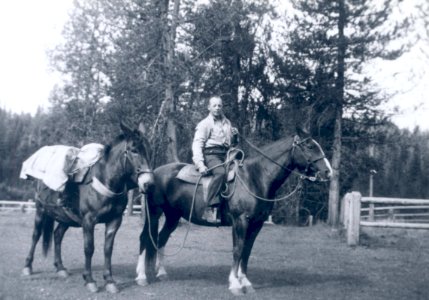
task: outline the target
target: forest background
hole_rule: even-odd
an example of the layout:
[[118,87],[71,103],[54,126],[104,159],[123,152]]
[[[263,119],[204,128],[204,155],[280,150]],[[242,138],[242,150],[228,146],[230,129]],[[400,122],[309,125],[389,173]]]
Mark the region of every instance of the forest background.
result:
[[[51,107],[46,111],[41,110],[33,116],[29,114],[15,114],[0,108],[0,198],[22,200],[34,198],[34,184],[18,179],[22,161],[44,145],[62,144],[80,147],[90,142],[107,143],[119,133],[119,123],[121,119],[137,127],[141,122],[146,126],[154,154],[152,158],[154,167],[173,161],[191,162],[191,145],[195,124],[207,114],[206,99],[216,93],[223,97],[226,114],[246,139],[259,146],[295,133],[296,126],[307,125],[313,136],[322,146],[334,169],[334,176],[329,183],[306,183],[288,202],[278,202],[273,213],[274,222],[297,224],[303,223],[309,214],[334,225],[338,222],[339,200],[347,191],[357,190],[366,196],[369,192],[369,175],[374,170],[374,196],[429,198],[429,133],[419,130],[398,129],[382,106],[393,96],[380,88],[364,69],[376,59],[395,60],[408,51],[414,42],[422,39],[429,43],[429,33],[416,34],[416,24],[423,22],[429,29],[429,5],[423,1],[417,15],[397,17],[400,0],[390,0],[381,2],[358,0],[338,0],[290,1],[290,13],[280,17],[270,1],[230,0],[199,1],[191,0],[90,0],[77,0],[63,32],[64,42],[50,52],[51,65],[64,76],[65,81],[53,90],[50,97]],[[290,178],[278,194],[285,194],[294,189],[298,178]],[[240,146],[251,157],[252,149],[242,140]]]

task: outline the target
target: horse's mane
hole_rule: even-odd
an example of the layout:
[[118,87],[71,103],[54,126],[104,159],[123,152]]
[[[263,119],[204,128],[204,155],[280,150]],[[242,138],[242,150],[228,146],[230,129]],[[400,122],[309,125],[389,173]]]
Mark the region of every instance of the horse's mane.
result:
[[111,151],[113,147],[114,147],[119,144],[125,140],[126,140],[126,138],[124,134],[119,134],[115,139],[105,146],[104,151],[104,157],[108,158]]
[[[261,147],[258,147],[261,152],[268,156],[268,157],[273,156],[279,152],[283,153],[286,149],[285,150],[284,144],[290,142],[291,138],[292,137],[285,137],[273,142],[267,144]],[[250,162],[258,161],[262,155],[256,151],[254,150],[252,151],[256,153],[252,155],[246,160],[252,161]]]
[[[107,158],[108,158],[112,148],[126,140],[126,138],[125,134],[120,134],[111,142],[105,146],[104,152],[104,156]],[[146,156],[149,157],[152,155],[150,145],[148,140],[144,136],[140,136],[142,146],[144,147],[145,153]]]

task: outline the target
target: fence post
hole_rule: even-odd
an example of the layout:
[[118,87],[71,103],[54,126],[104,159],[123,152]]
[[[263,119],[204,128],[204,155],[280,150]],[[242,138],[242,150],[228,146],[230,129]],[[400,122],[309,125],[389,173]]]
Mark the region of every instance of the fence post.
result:
[[349,210],[351,195],[352,194],[348,193],[342,198],[342,204],[340,210],[340,215],[342,224],[346,230],[348,227],[349,214],[350,214]]
[[310,215],[308,217],[308,225],[309,227],[313,226],[313,217],[314,216]]
[[361,195],[359,192],[353,192],[345,195],[349,197],[349,206],[347,234],[347,244],[350,246],[354,246],[359,244],[360,225]]
[[370,221],[374,221],[375,219],[374,210],[375,206],[374,203],[370,203],[369,206],[369,216],[368,220]]
[[395,209],[391,208],[388,210],[388,221],[393,222],[395,217],[394,214],[394,210]]
[[129,190],[128,189],[127,196],[127,216],[129,216],[133,215],[133,198],[134,194],[133,189]]

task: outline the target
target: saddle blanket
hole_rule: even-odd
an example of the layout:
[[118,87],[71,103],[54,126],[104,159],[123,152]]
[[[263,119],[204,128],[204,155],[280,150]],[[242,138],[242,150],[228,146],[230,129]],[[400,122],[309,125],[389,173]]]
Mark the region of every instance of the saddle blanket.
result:
[[[196,184],[198,183],[203,186],[204,199],[207,203],[208,187],[213,177],[214,176],[205,176],[201,177],[201,175],[198,171],[195,165],[191,164],[187,164],[182,168],[176,176],[176,178],[189,183]],[[234,179],[236,171],[239,163],[234,163],[234,167],[228,171],[226,182],[230,182]]]
[[191,164],[187,164],[182,168],[176,176],[176,178],[188,183],[195,184],[200,183],[198,184],[203,186],[203,189],[204,201],[207,202],[208,188],[209,185],[213,177],[214,176],[205,176],[201,177],[201,175],[198,171],[195,165]]
[[[203,176],[202,178],[201,176],[195,165],[191,164],[186,164],[175,177],[179,179],[189,183],[194,183],[195,185],[198,181],[200,177],[201,177],[201,178],[199,184],[203,184],[203,186],[206,182],[206,181],[210,182],[212,178],[212,176]],[[238,164],[234,163],[233,168],[229,169],[227,176],[226,182],[230,182],[234,179]]]
[[[55,191],[62,192],[64,189],[66,183],[69,179],[69,175],[76,174],[82,171],[86,174],[90,166],[96,163],[101,157],[103,153],[104,145],[93,143],[84,146],[80,149],[75,147],[62,145],[45,146],[36,151],[36,152],[23,162],[20,174],[20,179],[29,179],[32,177],[40,180],[51,189]],[[77,176],[81,179],[83,176]]]

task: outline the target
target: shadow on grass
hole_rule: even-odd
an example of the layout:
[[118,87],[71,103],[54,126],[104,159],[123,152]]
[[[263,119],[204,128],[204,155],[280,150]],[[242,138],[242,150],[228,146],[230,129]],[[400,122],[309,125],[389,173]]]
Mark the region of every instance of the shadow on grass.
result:
[[[256,289],[261,289],[291,286],[303,286],[328,283],[331,282],[341,285],[353,284],[356,288],[368,286],[369,282],[367,278],[362,276],[356,275],[317,273],[301,268],[288,269],[278,270],[280,269],[271,270],[267,268],[260,268],[256,267],[249,270],[248,277]],[[228,284],[228,278],[230,270],[230,266],[224,265],[215,266],[199,265],[192,265],[190,266],[167,266],[168,278],[168,282],[184,282],[189,281],[191,285],[194,281],[204,281],[209,282],[214,285],[224,285]],[[134,280],[135,274],[135,265],[121,265],[116,267],[114,273],[120,282],[121,288],[126,288],[135,284]],[[163,282],[156,282],[157,285]]]
[[[304,268],[282,269],[273,269],[257,267],[251,267],[248,273],[248,277],[256,290],[260,290],[285,287],[300,287],[331,283],[338,285],[348,285],[352,284],[356,289],[364,288],[370,283],[366,277],[357,275],[343,274],[316,273]],[[206,265],[173,266],[167,266],[168,277],[167,281],[157,282],[150,285],[155,288],[164,284],[171,285],[192,285],[198,282],[205,282],[201,285],[220,286],[228,285],[228,278],[231,266],[227,265],[210,266]],[[113,266],[113,276],[117,283],[120,291],[131,289],[137,286],[135,282],[135,264],[122,264]],[[83,281],[82,276],[83,268],[72,268],[68,270],[70,275],[68,284],[74,284],[77,282]],[[63,279],[56,277],[54,272],[38,272],[26,280],[54,279],[60,281],[65,281]],[[102,273],[103,265],[97,265],[93,267],[93,275],[102,290],[104,283]]]

